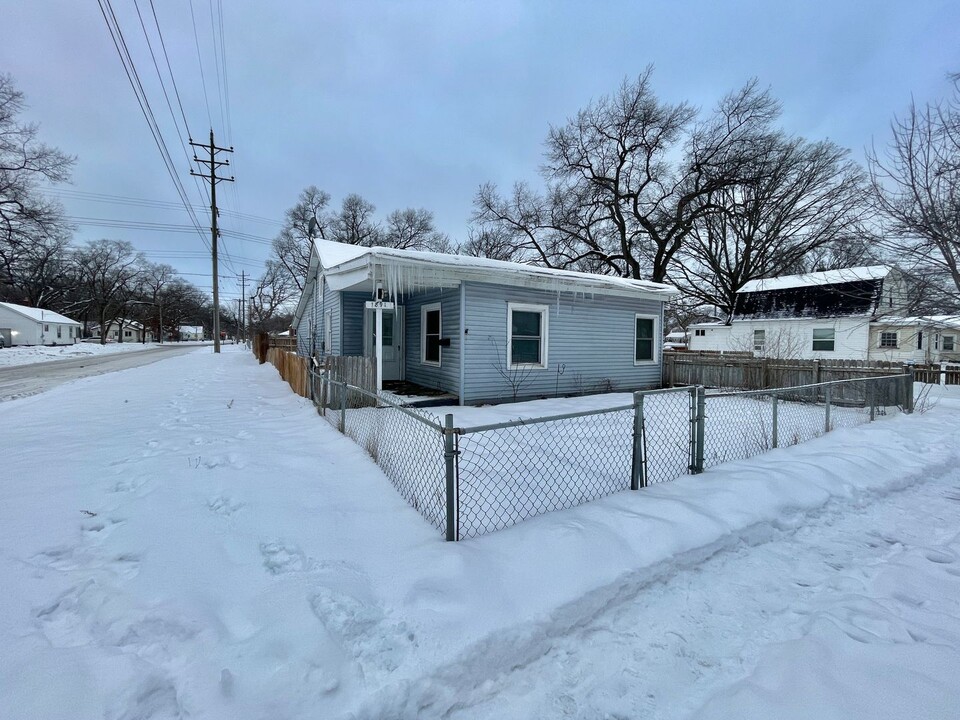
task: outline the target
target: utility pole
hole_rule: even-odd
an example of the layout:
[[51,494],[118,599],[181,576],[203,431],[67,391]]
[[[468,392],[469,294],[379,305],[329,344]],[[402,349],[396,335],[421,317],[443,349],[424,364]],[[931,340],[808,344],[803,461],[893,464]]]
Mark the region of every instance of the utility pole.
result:
[[209,144],[194,143],[191,138],[189,144],[195,148],[202,148],[209,151],[209,159],[200,159],[194,154],[194,161],[205,166],[209,171],[209,175],[201,172],[196,172],[191,169],[191,175],[202,177],[210,181],[211,189],[211,234],[213,303],[214,307],[213,318],[214,353],[220,353],[220,328],[219,319],[220,313],[218,283],[218,238],[219,234],[217,226],[218,209],[216,203],[216,186],[218,181],[234,181],[234,177],[221,177],[217,175],[217,168],[223,166],[229,166],[229,160],[217,161],[217,154],[221,152],[233,153],[233,148],[220,148],[215,145],[214,133],[211,127]]
[[246,305],[245,300],[245,271],[241,270],[241,283],[242,287],[240,301],[239,300],[240,308],[240,320],[242,340],[246,341],[246,326],[245,309]]

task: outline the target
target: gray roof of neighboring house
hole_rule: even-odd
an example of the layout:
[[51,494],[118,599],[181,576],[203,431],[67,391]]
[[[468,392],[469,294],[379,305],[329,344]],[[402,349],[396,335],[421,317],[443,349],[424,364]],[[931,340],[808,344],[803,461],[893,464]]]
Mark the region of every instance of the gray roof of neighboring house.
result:
[[737,295],[732,319],[819,318],[874,315],[879,305],[884,279],[891,273],[891,268],[884,266],[868,266],[756,280],[746,283]]

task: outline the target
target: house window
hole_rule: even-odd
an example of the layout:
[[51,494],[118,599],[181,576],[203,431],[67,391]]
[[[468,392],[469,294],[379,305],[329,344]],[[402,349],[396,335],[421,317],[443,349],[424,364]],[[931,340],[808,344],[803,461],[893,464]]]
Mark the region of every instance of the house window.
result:
[[917,349],[922,351],[923,347],[923,333],[922,331],[918,331],[917,336]]
[[765,349],[765,330],[759,329],[761,330],[754,330],[753,337],[753,351],[759,353],[763,353]]
[[44,327],[44,332],[49,332],[50,329],[48,324],[45,324]]
[[705,336],[707,330],[703,329],[695,329],[695,336],[701,337]]
[[58,325],[57,328],[57,337],[58,339],[62,337],[62,326]]
[[421,364],[440,366],[441,362],[441,306],[439,302],[422,306],[421,311]]
[[812,351],[834,351],[835,347],[835,329],[831,328],[823,328],[821,329],[813,329],[813,334]]
[[898,332],[880,332],[880,340],[879,344],[880,348],[898,348]]
[[324,336],[323,347],[322,349],[325,354],[330,354],[332,351],[333,340],[332,321],[332,312],[328,310],[324,313]]
[[124,330],[124,337],[132,337],[132,331],[130,330]]
[[635,364],[653,362],[655,361],[656,329],[656,318],[653,316],[638,315],[635,316]]
[[507,362],[509,367],[547,368],[548,329],[548,307],[541,305],[531,305],[508,303],[508,314]]
[[951,335],[943,335],[942,340],[942,350],[948,352],[953,352],[955,348],[955,336]]

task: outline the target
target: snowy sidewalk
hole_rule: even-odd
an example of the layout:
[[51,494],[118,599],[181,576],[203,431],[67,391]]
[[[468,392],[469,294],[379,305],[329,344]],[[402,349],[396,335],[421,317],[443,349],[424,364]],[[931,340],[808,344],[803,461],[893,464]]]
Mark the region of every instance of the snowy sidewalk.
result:
[[[958,478],[945,474],[958,465],[960,402],[949,398],[922,416],[888,419],[640,492],[627,492],[468,542],[448,544],[402,501],[365,453],[318,417],[311,404],[292,395],[271,366],[258,366],[248,352],[228,349],[219,357],[201,352],[74,384],[0,406],[0,434],[9,453],[0,492],[0,566],[6,591],[0,597],[0,695],[13,718],[260,717],[603,717],[684,717],[711,699],[712,717],[777,716],[764,702],[818,699],[817,711],[795,716],[845,717],[846,685],[836,692],[822,651],[844,658],[852,635],[880,639],[859,649],[860,682],[885,684],[891,713],[906,692],[882,671],[905,658],[918,674],[908,685],[920,716],[937,717],[943,706],[940,666],[953,673],[958,646],[955,532],[960,531]],[[784,677],[798,680],[786,690],[775,686]],[[794,662],[815,664],[799,677]]]

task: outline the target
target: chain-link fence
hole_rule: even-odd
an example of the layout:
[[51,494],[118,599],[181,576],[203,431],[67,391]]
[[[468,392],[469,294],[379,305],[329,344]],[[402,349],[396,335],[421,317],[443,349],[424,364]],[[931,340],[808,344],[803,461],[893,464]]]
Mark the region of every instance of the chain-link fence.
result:
[[707,393],[702,386],[633,393],[632,403],[611,408],[470,427],[455,427],[452,413],[441,420],[420,409],[407,407],[311,370],[311,396],[328,421],[366,450],[408,502],[452,541],[497,531],[539,514],[572,507],[623,490],[671,480],[686,474],[702,472],[704,468],[812,439],[832,429],[857,425],[899,408],[912,412],[912,377],[908,375],[858,379],[770,390],[728,393]]
[[793,445],[813,439],[837,428],[857,426],[899,408],[911,409],[912,379],[910,374],[828,382],[787,388],[728,393],[706,393],[704,399],[703,425],[704,429],[703,466],[709,467],[733,460],[748,458],[775,448]]
[[460,538],[471,537],[507,527],[530,517],[555,510],[568,508],[631,487],[634,406],[627,405],[604,410],[458,429],[457,436]]
[[319,373],[312,373],[313,399],[320,413],[334,426],[365,450],[389,478],[401,496],[429,522],[443,532],[446,526],[446,477],[443,427],[435,416],[416,408],[406,407],[353,386],[329,380]]

